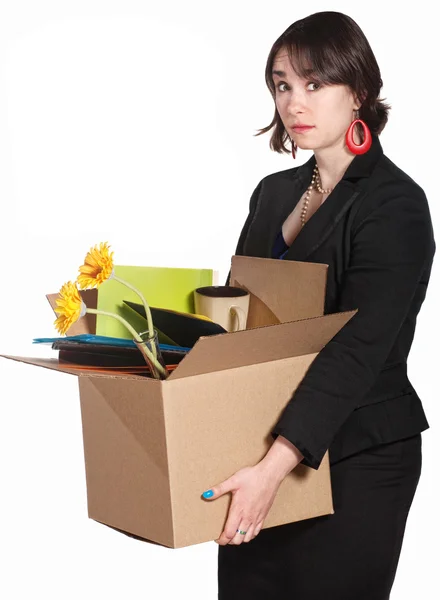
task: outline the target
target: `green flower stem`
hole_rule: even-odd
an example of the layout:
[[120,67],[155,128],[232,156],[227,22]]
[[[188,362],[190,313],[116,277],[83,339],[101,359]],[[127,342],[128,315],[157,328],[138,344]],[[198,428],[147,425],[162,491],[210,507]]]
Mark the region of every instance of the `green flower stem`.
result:
[[[126,281],[120,278],[113,273],[113,275],[111,278],[126,286],[133,291],[140,297],[142,302],[145,309],[148,325],[148,329],[150,337],[154,335],[153,323],[151,311],[142,293],[136,288],[132,285]],[[153,345],[153,351],[156,359],[156,350]]]
[[154,365],[155,365],[159,372],[163,374],[166,378],[168,374],[166,370],[158,361],[156,356],[153,355],[140,336],[132,326],[132,325],[123,318],[117,314],[99,310],[90,308],[86,308],[86,312],[92,314],[108,316],[112,317],[116,319],[122,323],[130,332],[135,340],[142,345],[145,350],[147,355]]

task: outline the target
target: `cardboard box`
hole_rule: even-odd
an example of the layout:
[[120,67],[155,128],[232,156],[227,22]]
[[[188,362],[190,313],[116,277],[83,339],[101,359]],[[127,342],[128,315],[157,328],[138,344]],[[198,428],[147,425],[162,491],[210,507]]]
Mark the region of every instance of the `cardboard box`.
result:
[[[223,530],[230,502],[230,494],[213,501],[203,501],[202,493],[246,465],[253,465],[263,458],[272,443],[271,430],[310,365],[319,352],[357,311],[353,311],[323,316],[327,265],[250,257],[232,256],[231,283],[251,292],[248,327],[245,331],[202,337],[165,381],[135,376],[120,376],[73,371],[57,360],[5,356],[27,363],[78,375],[81,408],[89,517],[117,529],[172,548],[177,548],[217,539]],[[300,464],[283,481],[264,525],[268,527],[333,513],[329,460],[327,452],[318,471]],[[74,333],[93,331],[93,317],[87,315],[75,325]],[[85,301],[90,307],[96,299],[96,291],[85,292]],[[53,306],[56,295],[48,296]]]

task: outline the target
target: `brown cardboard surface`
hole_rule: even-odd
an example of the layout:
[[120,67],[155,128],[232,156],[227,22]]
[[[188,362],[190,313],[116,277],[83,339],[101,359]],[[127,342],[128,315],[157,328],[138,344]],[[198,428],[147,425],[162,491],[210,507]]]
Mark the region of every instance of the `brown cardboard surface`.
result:
[[252,257],[238,256],[234,255],[231,260],[231,271],[230,284],[246,289],[251,293],[249,314],[247,328],[323,315],[328,265],[314,263],[311,269],[311,263]]
[[51,359],[28,357],[17,356],[9,355],[0,355],[2,357],[25,363],[43,367],[50,369],[77,375],[81,375],[80,374],[77,369],[70,369],[61,363],[59,363],[58,359]]
[[137,375],[125,374],[123,376],[119,375],[113,375],[110,373],[102,373],[90,372],[90,370],[78,368],[72,368],[55,358],[41,358],[6,355],[0,354],[0,357],[11,359],[16,361],[46,368],[79,376],[80,377],[84,376],[89,377],[102,377],[114,379],[115,378],[145,380],[145,377]]
[[171,516],[171,505],[166,442],[166,431],[160,382],[151,379],[147,387],[143,381],[99,378],[81,378],[79,383],[86,471],[88,510],[89,517],[126,531],[168,546],[173,546],[173,524]]
[[[10,356],[5,357],[40,366],[79,375],[89,517],[131,534],[174,548],[216,539],[220,534],[227,516],[230,495],[208,503],[200,495],[244,466],[260,461],[272,443],[271,430],[313,360],[329,340],[340,330],[356,311],[323,316],[327,265],[233,256],[230,280],[251,291],[251,304],[247,330],[201,338],[165,382],[133,375],[119,376],[81,372],[69,368],[56,360]],[[333,513],[329,464],[327,453],[318,471],[300,465],[283,481],[264,527]],[[83,321],[74,333],[94,332],[92,323]],[[48,295],[49,301],[53,307],[56,295]],[[86,301],[90,307],[93,303],[93,295]]]
[[352,317],[356,311],[348,311],[339,313],[284,323],[241,331],[200,338],[191,350],[169,376],[168,381],[184,377],[266,362],[320,351],[324,346]]
[[[270,432],[307,369],[318,353],[256,365],[252,365],[168,382],[164,386],[164,404],[174,531],[174,548],[218,538],[222,532],[230,501],[230,494],[209,502],[199,498],[204,491],[222,481],[244,466],[253,465],[263,458],[272,443]],[[264,524],[268,527],[320,515],[333,513],[333,508],[327,454],[318,471],[300,465],[284,480]]]

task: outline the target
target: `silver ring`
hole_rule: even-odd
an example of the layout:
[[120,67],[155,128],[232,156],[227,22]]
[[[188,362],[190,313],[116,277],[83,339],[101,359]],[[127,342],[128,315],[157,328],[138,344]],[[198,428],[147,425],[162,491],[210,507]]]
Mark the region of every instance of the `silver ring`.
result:
[[243,531],[239,529],[238,529],[235,531],[241,535],[246,535],[247,532],[245,531]]

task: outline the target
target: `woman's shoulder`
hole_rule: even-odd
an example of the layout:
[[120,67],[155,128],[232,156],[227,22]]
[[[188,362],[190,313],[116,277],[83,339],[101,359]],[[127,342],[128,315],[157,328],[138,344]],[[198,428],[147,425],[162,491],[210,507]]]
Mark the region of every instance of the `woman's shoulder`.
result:
[[417,221],[426,223],[427,227],[431,227],[431,217],[428,199],[421,185],[417,182],[406,172],[385,155],[382,155],[368,178],[366,189],[364,193],[360,195],[353,226],[354,231],[358,231],[361,224],[367,220],[390,219],[400,222],[412,222]]
[[410,175],[397,165],[389,158],[384,153],[376,165],[371,177],[373,187],[377,192],[382,193],[384,199],[388,198],[392,195],[404,196],[418,198],[422,198],[426,200],[426,195],[421,185],[413,179]]
[[290,194],[292,190],[292,185],[296,178],[297,173],[300,167],[295,167],[286,169],[267,174],[260,179],[253,192],[250,203],[250,209],[267,204],[273,202],[274,198],[280,199],[279,198],[286,194]]
[[292,182],[295,179],[298,172],[302,165],[270,173],[263,177],[260,182],[261,185],[271,186],[281,184]]

